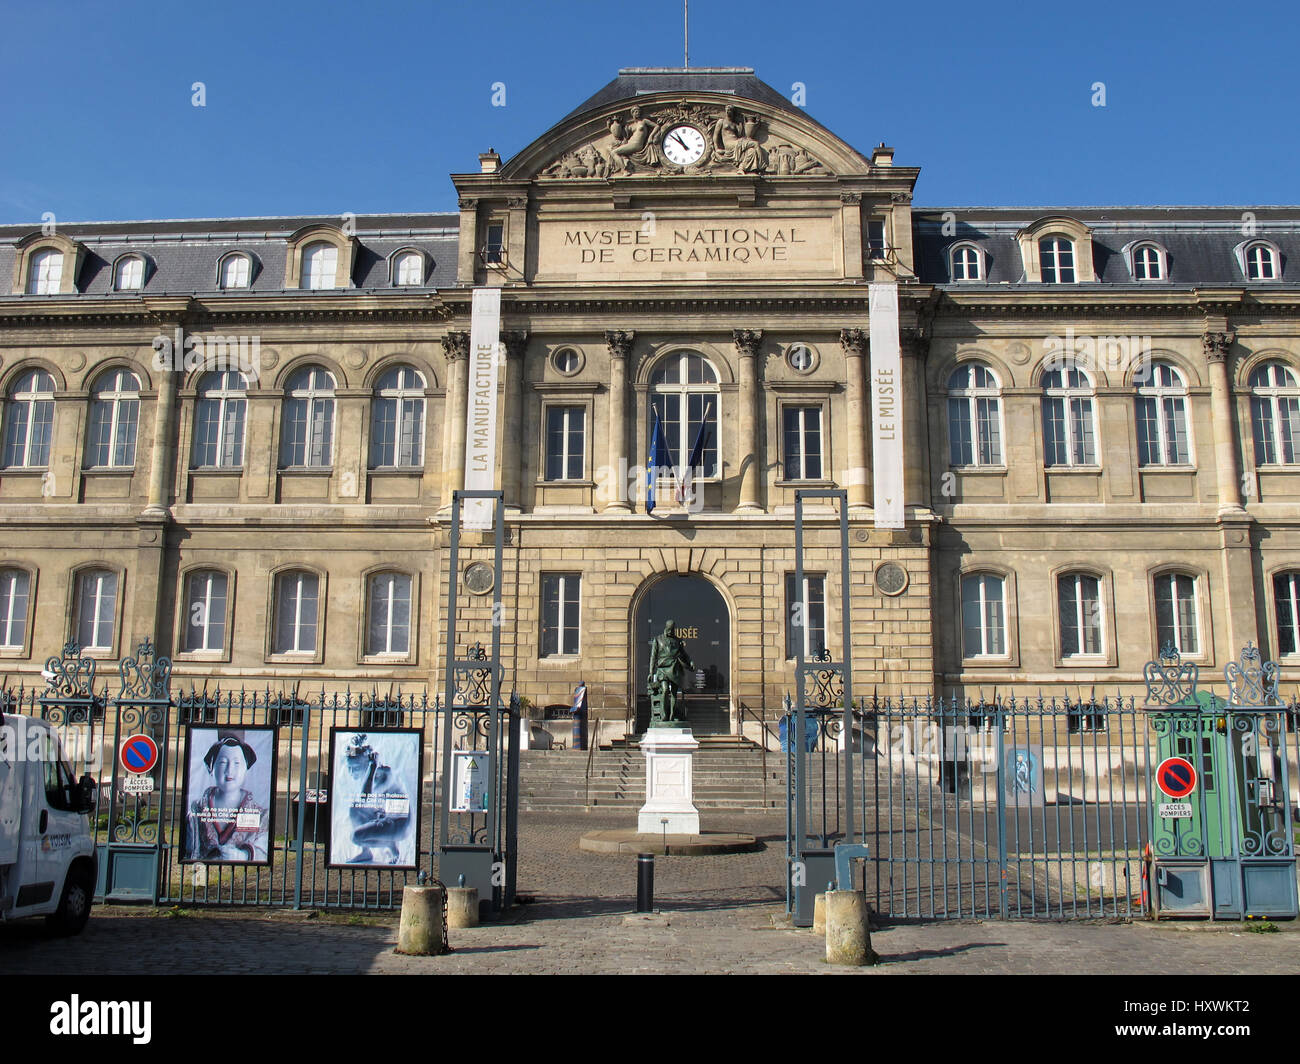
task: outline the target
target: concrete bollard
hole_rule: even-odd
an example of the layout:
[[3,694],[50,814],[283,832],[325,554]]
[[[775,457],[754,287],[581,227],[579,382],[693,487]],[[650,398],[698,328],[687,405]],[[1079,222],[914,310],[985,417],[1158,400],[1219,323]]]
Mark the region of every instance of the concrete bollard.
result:
[[814,902],[814,911],[812,929],[813,933],[817,935],[825,935],[826,930],[825,919],[825,893],[815,895]]
[[825,896],[825,917],[826,959],[828,963],[852,966],[861,966],[875,963],[879,959],[871,948],[867,906],[864,893],[857,891],[836,891],[828,891]]
[[449,951],[446,932],[446,890],[441,884],[429,886],[404,886],[396,953],[412,955],[440,955]]
[[450,887],[447,892],[448,927],[455,929],[475,927],[479,926],[479,906],[478,891],[476,887]]

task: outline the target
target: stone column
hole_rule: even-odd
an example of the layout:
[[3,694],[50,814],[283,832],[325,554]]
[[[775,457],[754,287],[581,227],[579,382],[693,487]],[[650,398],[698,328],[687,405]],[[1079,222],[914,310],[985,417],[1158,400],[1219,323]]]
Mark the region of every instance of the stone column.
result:
[[528,337],[528,332],[511,331],[501,333],[505,355],[505,387],[501,453],[501,482],[506,508],[522,510],[522,468],[525,433],[523,408],[524,402],[525,355]]
[[144,514],[151,517],[164,517],[171,502],[172,465],[171,460],[176,448],[175,440],[178,381],[179,373],[169,367],[159,370],[158,397],[154,423],[147,505]]
[[470,335],[466,332],[449,332],[441,339],[448,364],[448,377],[445,414],[448,436],[444,453],[444,489],[441,500],[442,507],[451,507],[451,493],[464,488],[467,404],[467,365]]
[[1238,452],[1238,440],[1233,409],[1229,369],[1231,359],[1230,350],[1236,335],[1229,331],[1219,332],[1206,332],[1203,336],[1203,345],[1209,368],[1216,469],[1220,511],[1242,511],[1241,461]]
[[478,238],[477,221],[477,199],[473,197],[461,197],[459,201],[459,235],[457,269],[457,285],[470,286],[476,283],[478,260],[476,242]]
[[928,338],[918,331],[908,331],[901,336],[903,441],[904,477],[904,499],[906,505],[929,508],[931,504],[929,493],[928,417],[928,402],[925,378],[925,360],[929,345]]
[[609,330],[605,334],[610,360],[608,453],[607,461],[612,489],[609,500],[601,512],[630,512],[628,500],[628,475],[631,459],[627,447],[627,396],[626,365],[635,335],[632,331]]
[[[760,374],[758,358],[762,334],[761,330],[733,330],[733,339],[739,360],[738,437],[739,498],[737,511],[762,511],[762,456],[759,448],[757,427],[759,419],[757,404],[759,392],[758,384]],[[718,450],[721,454],[721,439]]]
[[869,340],[868,333],[861,329],[843,329],[839,337],[846,361],[847,464],[841,481],[848,492],[849,507],[854,508],[870,507],[870,475],[868,467],[867,430],[869,423],[869,403],[866,384],[866,365]]

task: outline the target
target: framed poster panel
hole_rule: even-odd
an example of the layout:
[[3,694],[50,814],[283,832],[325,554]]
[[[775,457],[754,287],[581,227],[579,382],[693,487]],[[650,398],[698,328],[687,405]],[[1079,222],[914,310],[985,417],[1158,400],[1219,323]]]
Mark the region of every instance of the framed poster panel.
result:
[[330,733],[331,784],[329,798],[330,837],[327,867],[384,868],[395,870],[416,870],[418,863],[424,738],[421,729],[352,729],[335,726]]
[[269,866],[273,843],[274,785],[276,777],[276,735],[274,727],[222,727],[192,725],[187,729],[184,790],[186,814],[181,863],[220,863]]

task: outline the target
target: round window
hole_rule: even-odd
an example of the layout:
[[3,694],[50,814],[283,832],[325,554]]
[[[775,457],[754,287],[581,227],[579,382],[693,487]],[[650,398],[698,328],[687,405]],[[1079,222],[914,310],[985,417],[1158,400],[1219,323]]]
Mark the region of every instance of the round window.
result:
[[552,354],[552,363],[557,372],[568,377],[576,374],[581,370],[583,363],[583,357],[575,348],[562,348]]
[[817,353],[809,344],[798,342],[789,346],[786,352],[786,359],[791,368],[800,373],[811,373],[817,364]]

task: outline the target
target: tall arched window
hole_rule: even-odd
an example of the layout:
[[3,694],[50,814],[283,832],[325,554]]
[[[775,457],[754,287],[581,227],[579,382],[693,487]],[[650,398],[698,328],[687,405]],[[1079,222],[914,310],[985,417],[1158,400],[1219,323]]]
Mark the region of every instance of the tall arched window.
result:
[[1294,372],[1281,362],[1271,361],[1256,367],[1249,377],[1255,456],[1256,465],[1277,464],[1296,464],[1300,459],[1300,392]]
[[396,366],[385,371],[377,382],[372,410],[370,453],[370,468],[419,468],[423,466],[423,438],[425,414],[424,377],[411,366]]
[[399,253],[394,260],[393,273],[393,283],[398,286],[417,286],[423,284],[425,268],[424,256],[419,251],[405,251]]
[[368,656],[407,655],[410,649],[412,579],[409,574],[397,572],[385,572],[372,575],[369,580],[366,652]]
[[36,468],[48,465],[54,409],[54,379],[45,370],[32,370],[22,375],[14,382],[4,409],[4,447],[3,466],[11,468]]
[[316,574],[308,571],[292,570],[276,575],[272,651],[277,654],[298,654],[315,653],[317,648],[319,579]]
[[61,291],[64,263],[64,254],[56,249],[47,248],[36,252],[30,258],[27,290],[29,294],[57,294]]
[[696,353],[684,352],[670,355],[657,367],[650,380],[651,425],[657,417],[660,428],[660,454],[651,457],[655,466],[670,466],[680,472],[686,468],[697,442],[702,442],[698,473],[706,478],[718,476],[717,429],[719,414],[719,388],[717,374],[711,365]]
[[87,570],[78,575],[75,613],[77,625],[77,641],[83,649],[112,650],[118,588],[117,573],[105,570]]
[[333,244],[323,241],[319,241],[310,244],[302,250],[301,287],[307,289],[332,289],[337,287],[338,248]]
[[116,264],[115,275],[115,289],[119,291],[138,290],[144,286],[145,261],[139,255],[130,255],[120,259]]
[[1137,380],[1136,423],[1140,466],[1176,465],[1189,464],[1191,460],[1186,404],[1186,385],[1180,372],[1166,362],[1153,362],[1143,376]]
[[1171,644],[1182,656],[1200,653],[1199,624],[1196,577],[1183,573],[1167,572],[1156,575],[1154,590],[1158,649]]
[[1040,265],[1042,280],[1046,283],[1074,283],[1076,279],[1074,252],[1074,244],[1069,238],[1062,235],[1050,235],[1039,240]]
[[1146,243],[1138,245],[1132,249],[1132,267],[1134,279],[1140,281],[1164,280],[1166,276],[1165,261],[1161,249],[1154,244]]
[[0,649],[18,649],[24,647],[28,613],[31,576],[26,570],[16,569],[0,570]]
[[93,386],[86,461],[87,468],[131,468],[134,464],[139,412],[139,398],[140,384],[135,374],[125,369],[112,369],[101,375]]
[[1005,578],[999,574],[983,572],[963,575],[961,582],[963,655],[968,658],[1005,655],[1007,651],[1005,597]]
[[1300,654],[1300,572],[1291,571],[1274,574],[1273,580],[1279,656]]
[[952,281],[978,281],[983,280],[983,272],[981,256],[977,247],[969,243],[954,245],[950,253],[950,276]]
[[1001,447],[1002,432],[999,382],[991,370],[981,363],[967,363],[958,367],[948,380],[948,409],[951,464],[955,466],[1001,465],[1003,461]]
[[1246,277],[1250,280],[1276,280],[1280,275],[1278,257],[1274,249],[1271,245],[1261,242],[1248,245],[1245,250]]
[[249,256],[243,253],[230,253],[221,260],[219,272],[219,284],[222,289],[240,289],[249,288],[251,281],[251,260]]
[[317,367],[304,367],[293,374],[288,383],[283,420],[281,462],[284,467],[326,468],[332,464],[332,436],[334,416],[334,378],[327,370]]
[[227,620],[228,576],[220,570],[197,570],[187,574],[185,582],[185,606],[183,651],[189,653],[214,652],[224,651]]
[[1072,363],[1044,373],[1042,384],[1044,392],[1043,403],[1045,466],[1090,466],[1096,464],[1096,455],[1092,381],[1084,370]]
[[1062,658],[1094,656],[1103,654],[1103,622],[1100,579],[1091,573],[1073,572],[1058,575],[1057,584],[1061,654]]
[[195,436],[192,462],[195,467],[222,468],[237,468],[242,466],[245,431],[247,380],[237,371],[214,371],[204,374],[199,383],[195,420]]

